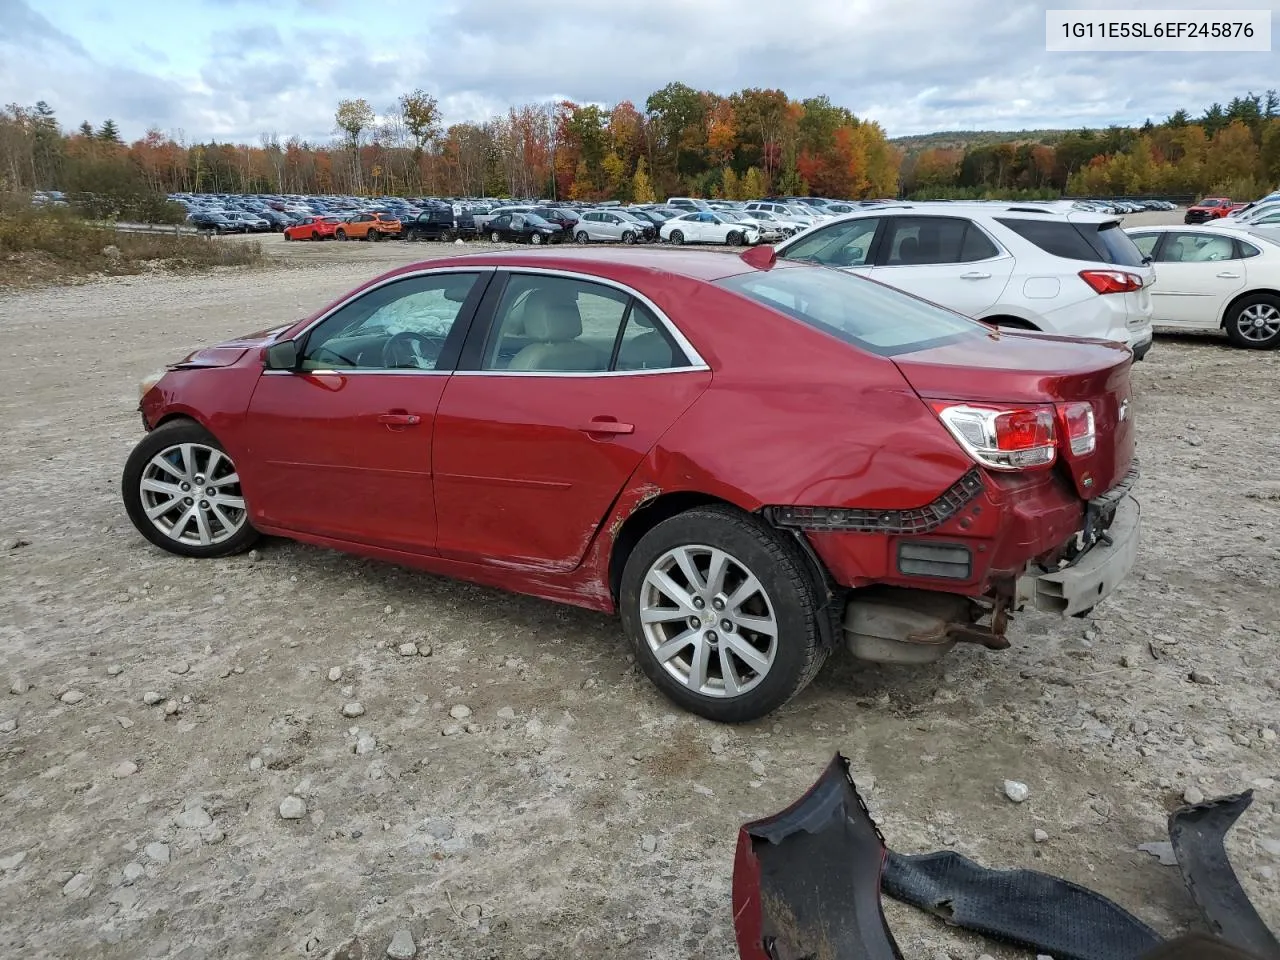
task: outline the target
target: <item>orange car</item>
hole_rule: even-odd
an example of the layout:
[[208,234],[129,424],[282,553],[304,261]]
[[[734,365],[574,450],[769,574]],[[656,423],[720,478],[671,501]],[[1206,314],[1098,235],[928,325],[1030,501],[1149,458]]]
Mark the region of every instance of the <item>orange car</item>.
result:
[[401,223],[398,219],[379,213],[361,213],[349,217],[337,227],[335,235],[338,240],[362,239],[376,242],[386,236],[398,236],[401,232]]
[[295,240],[309,240],[332,239],[335,235],[337,227],[344,222],[338,217],[313,215],[307,217],[298,223],[288,227],[283,230],[284,239],[288,241]]

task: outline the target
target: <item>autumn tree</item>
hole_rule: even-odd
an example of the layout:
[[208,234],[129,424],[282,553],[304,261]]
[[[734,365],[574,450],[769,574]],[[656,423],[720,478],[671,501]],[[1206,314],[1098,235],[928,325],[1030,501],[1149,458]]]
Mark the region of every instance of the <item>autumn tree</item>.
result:
[[335,114],[336,129],[345,137],[345,145],[350,152],[353,165],[353,184],[357,190],[362,189],[362,180],[359,151],[364,133],[372,126],[375,120],[375,114],[372,107],[366,99],[346,99],[340,102]]
[[656,199],[651,181],[648,174],[646,160],[642,157],[638,160],[635,172],[632,178],[632,198],[634,203],[655,203]]

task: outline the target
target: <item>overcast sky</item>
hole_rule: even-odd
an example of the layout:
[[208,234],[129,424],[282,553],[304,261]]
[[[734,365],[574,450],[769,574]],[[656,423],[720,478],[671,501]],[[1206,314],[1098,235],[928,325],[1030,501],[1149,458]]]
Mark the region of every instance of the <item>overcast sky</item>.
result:
[[[748,86],[781,88],[796,99],[823,93],[863,117],[879,120],[891,137],[940,130],[1094,126],[1162,119],[1181,105],[1196,113],[1211,102],[1280,84],[1280,53],[1067,54],[1045,52],[1045,7],[1104,7],[1107,3],[986,0],[407,0],[0,0],[0,101],[29,105],[43,98],[55,109],[64,128],[113,117],[129,140],[153,126],[191,141],[212,138],[255,142],[263,131],[324,141],[332,137],[334,107],[341,98],[363,97],[384,113],[400,94],[419,86],[439,98],[446,122],[483,120],[513,104],[559,99],[610,104],[630,98],[642,112],[647,95],[674,80],[725,94]],[[1158,9],[1212,7],[1206,0],[1159,0]],[[1229,5],[1280,10],[1278,3],[1239,0]]]

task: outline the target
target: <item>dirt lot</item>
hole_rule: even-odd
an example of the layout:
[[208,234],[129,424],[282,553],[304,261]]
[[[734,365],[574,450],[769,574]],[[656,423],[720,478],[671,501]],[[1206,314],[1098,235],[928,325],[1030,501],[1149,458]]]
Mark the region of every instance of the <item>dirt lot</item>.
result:
[[[380,958],[396,930],[409,929],[423,958],[734,958],[729,886],[737,825],[785,807],[811,783],[836,749],[847,753],[889,842],[904,852],[952,847],[991,866],[1024,865],[1066,876],[1108,894],[1168,935],[1195,921],[1177,871],[1135,848],[1165,838],[1165,818],[1187,789],[1209,795],[1255,786],[1256,798],[1229,843],[1237,872],[1269,924],[1280,931],[1280,538],[1280,433],[1275,429],[1280,356],[1231,350],[1219,336],[1162,338],[1136,373],[1145,541],[1136,573],[1089,621],[1021,617],[1008,652],[961,649],[935,668],[880,670],[837,658],[801,698],[765,723],[727,730],[671,710],[628,661],[615,620],[278,541],[226,562],[185,561],[150,548],[128,523],[117,495],[120,466],[139,434],[135,382],[196,346],[298,317],[392,261],[447,251],[442,245],[293,245],[288,266],[194,278],[146,277],[0,297],[0,634],[7,675],[0,690],[0,957],[328,957],[355,937]],[[892,903],[889,915],[906,957],[1016,956]],[[475,732],[442,735],[457,704],[469,707]],[[1004,779],[1025,781],[1031,798],[1015,806],[1003,794]],[[279,805],[292,794],[306,802],[303,819],[282,820]],[[399,656],[405,642],[430,648],[430,656]],[[366,712],[350,720],[340,710],[355,700]]]

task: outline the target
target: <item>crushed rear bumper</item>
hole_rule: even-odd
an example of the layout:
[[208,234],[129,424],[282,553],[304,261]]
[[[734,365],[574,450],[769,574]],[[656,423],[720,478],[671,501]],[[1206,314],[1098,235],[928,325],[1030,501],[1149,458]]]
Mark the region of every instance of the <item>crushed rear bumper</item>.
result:
[[1141,511],[1139,503],[1126,493],[1115,506],[1114,518],[1096,542],[1069,565],[1054,571],[1032,571],[1018,580],[1016,609],[1028,608],[1066,616],[1076,616],[1086,613],[1113,592],[1134,566],[1140,541]]

